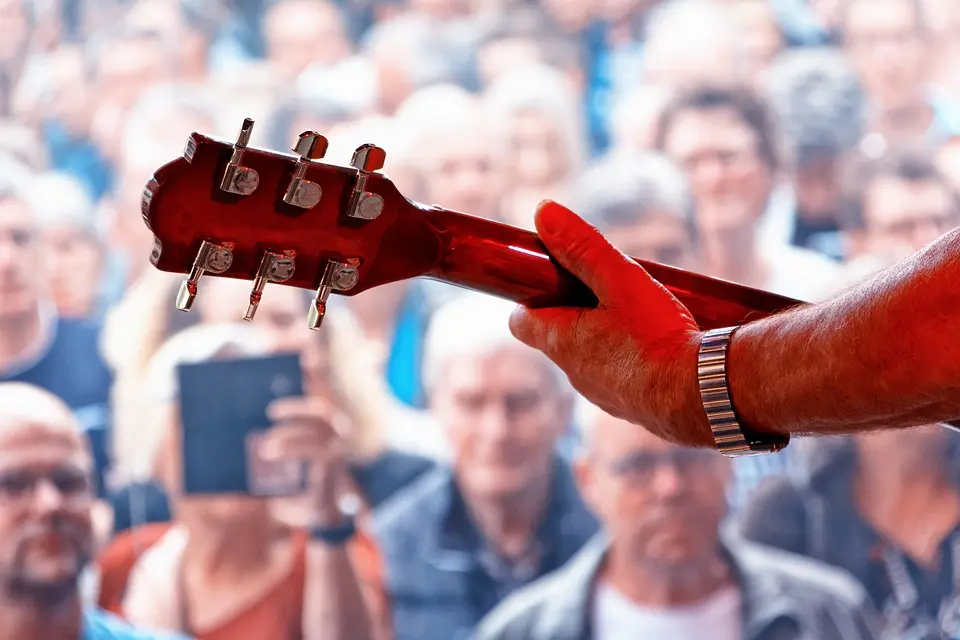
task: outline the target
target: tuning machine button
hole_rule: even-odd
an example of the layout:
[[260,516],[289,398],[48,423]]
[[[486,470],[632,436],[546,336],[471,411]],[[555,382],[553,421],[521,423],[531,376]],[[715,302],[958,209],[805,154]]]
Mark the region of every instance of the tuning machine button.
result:
[[281,253],[266,251],[253,283],[253,287],[250,294],[248,306],[243,319],[249,321],[254,318],[265,287],[269,283],[284,283],[293,276],[295,269],[295,251],[285,251]]
[[381,214],[384,206],[383,198],[379,195],[365,191],[366,182],[370,174],[383,168],[385,161],[385,151],[381,148],[371,144],[366,144],[357,148],[350,163],[358,172],[358,177],[352,192],[348,212],[349,217],[367,220],[373,220]]
[[207,241],[203,241],[193,264],[187,280],[182,282],[176,300],[176,307],[182,311],[189,311],[196,297],[198,289],[198,282],[204,273],[221,274],[227,271],[233,263],[233,243],[215,244]]
[[356,265],[327,259],[316,295],[308,314],[308,327],[313,330],[319,330],[326,312],[327,300],[333,291],[346,291],[355,287],[359,280],[359,271]]
[[220,187],[222,191],[246,196],[252,194],[257,188],[259,184],[259,174],[254,169],[240,165],[251,136],[254,122],[250,117],[244,120],[236,141],[233,146],[233,152],[222,178]]
[[303,208],[308,209],[318,204],[322,196],[322,190],[319,185],[304,179],[305,174],[310,161],[323,158],[329,145],[327,138],[313,131],[307,131],[300,134],[297,142],[291,149],[301,157],[297,159],[293,175],[283,197],[284,202]]

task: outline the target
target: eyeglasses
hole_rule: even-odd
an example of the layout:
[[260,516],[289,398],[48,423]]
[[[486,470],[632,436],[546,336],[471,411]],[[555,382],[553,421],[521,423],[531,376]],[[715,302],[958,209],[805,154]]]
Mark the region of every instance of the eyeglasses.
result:
[[47,482],[58,492],[65,503],[75,504],[86,501],[92,498],[92,483],[89,475],[78,470],[60,469],[44,474],[39,474],[24,470],[19,470],[0,473],[0,502],[8,504],[23,504],[34,499],[38,486],[43,482]]
[[716,452],[708,449],[692,448],[677,448],[666,451],[660,452],[635,452],[606,465],[607,470],[612,474],[626,479],[631,482],[646,483],[653,479],[660,468],[665,467],[672,470],[682,477],[689,477],[698,473],[713,472],[721,459],[720,455]]

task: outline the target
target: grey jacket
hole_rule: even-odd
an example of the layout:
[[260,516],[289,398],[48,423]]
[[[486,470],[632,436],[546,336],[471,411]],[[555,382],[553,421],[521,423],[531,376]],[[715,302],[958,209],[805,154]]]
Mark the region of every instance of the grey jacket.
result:
[[[845,573],[806,559],[742,541],[723,543],[743,592],[743,627],[745,640],[865,640],[876,638],[874,612],[863,588]],[[478,627],[474,640],[592,640],[591,603],[594,583],[608,547],[606,537],[600,533],[568,565],[515,594],[487,616]]]

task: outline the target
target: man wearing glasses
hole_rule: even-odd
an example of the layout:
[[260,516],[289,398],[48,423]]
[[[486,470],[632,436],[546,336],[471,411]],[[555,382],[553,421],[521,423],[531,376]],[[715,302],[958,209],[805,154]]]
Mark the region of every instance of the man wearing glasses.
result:
[[714,451],[672,445],[626,422],[598,412],[592,420],[576,470],[581,492],[606,529],[561,570],[515,594],[487,617],[478,630],[477,640],[628,640],[636,638],[669,638],[673,640],[769,640],[775,638],[817,638],[821,640],[865,640],[875,637],[874,617],[864,589],[847,575],[816,562],[727,538],[720,533],[726,509],[725,490],[730,471],[729,461]]
[[0,383],[0,640],[157,640],[174,638],[136,630],[98,610],[83,606],[79,579],[94,552],[92,517],[94,498],[92,482],[93,461],[80,427],[65,404],[49,393],[23,383]]

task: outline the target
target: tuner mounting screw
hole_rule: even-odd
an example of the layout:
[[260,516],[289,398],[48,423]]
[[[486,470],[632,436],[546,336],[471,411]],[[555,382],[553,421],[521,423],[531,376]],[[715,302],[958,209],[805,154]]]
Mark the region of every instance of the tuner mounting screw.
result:
[[207,241],[203,241],[193,264],[187,280],[182,282],[176,300],[176,307],[182,311],[189,311],[197,295],[199,279],[206,273],[221,274],[225,272],[231,267],[233,260],[233,243],[218,245]]
[[307,131],[300,134],[292,149],[299,157],[296,162],[293,174],[283,197],[284,202],[306,209],[312,208],[318,204],[322,196],[322,190],[319,185],[304,179],[310,161],[323,158],[326,153],[329,144],[327,139],[318,133],[311,131]]
[[257,188],[259,184],[259,175],[254,169],[240,165],[242,160],[253,130],[254,122],[251,118],[245,118],[236,141],[233,146],[233,152],[222,177],[220,188],[226,192],[246,196],[252,194]]
[[350,164],[359,172],[352,192],[348,212],[350,217],[366,220],[372,220],[376,218],[382,213],[384,206],[383,197],[365,190],[367,179],[372,173],[384,168],[386,154],[383,149],[371,144],[365,144],[356,149]]
[[256,276],[253,282],[253,286],[249,299],[248,307],[243,319],[249,321],[254,318],[265,287],[269,282],[280,283],[286,282],[293,276],[295,269],[295,261],[296,251],[285,251],[281,253],[266,251],[263,257]]
[[320,285],[308,314],[308,327],[313,330],[319,330],[326,312],[327,301],[333,291],[346,291],[356,286],[359,280],[359,272],[356,266],[346,263],[327,259],[320,281]]

